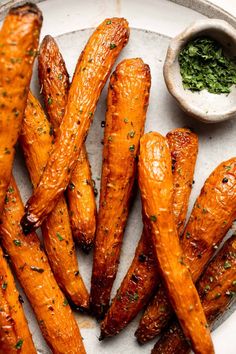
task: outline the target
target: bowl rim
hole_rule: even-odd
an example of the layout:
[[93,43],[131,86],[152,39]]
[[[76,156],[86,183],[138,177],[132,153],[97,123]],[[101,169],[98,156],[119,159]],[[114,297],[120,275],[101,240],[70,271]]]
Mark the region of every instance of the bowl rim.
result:
[[185,45],[188,42],[193,38],[195,38],[199,32],[202,32],[206,30],[216,30],[216,32],[220,32],[227,36],[234,42],[236,48],[236,29],[227,22],[223,20],[217,19],[202,19],[192,23],[187,27],[179,34],[171,40],[169,46],[167,50],[166,56],[163,68],[163,72],[165,83],[169,92],[176,100],[179,106],[189,115],[203,122],[208,123],[215,123],[224,121],[229,119],[236,118],[236,101],[234,106],[230,109],[226,110],[223,114],[216,113],[212,114],[207,114],[201,109],[194,105],[190,105],[187,100],[183,96],[177,86],[174,82],[172,73],[171,69],[175,63],[178,56],[181,50]]

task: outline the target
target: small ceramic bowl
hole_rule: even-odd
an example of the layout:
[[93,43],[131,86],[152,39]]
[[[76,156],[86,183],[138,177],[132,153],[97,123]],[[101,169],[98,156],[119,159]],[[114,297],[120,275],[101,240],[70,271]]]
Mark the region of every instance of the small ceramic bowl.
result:
[[170,93],[175,98],[182,109],[189,115],[197,119],[207,123],[214,123],[219,122],[236,117],[236,86],[232,85],[230,94],[216,94],[210,93],[206,90],[192,92],[188,89],[184,89],[180,72],[178,57],[181,50],[189,41],[202,36],[209,37],[216,40],[221,44],[227,55],[232,56],[236,56],[236,30],[225,21],[216,19],[208,19],[206,20],[199,20],[191,25],[171,41],[167,53],[163,70],[165,82]]

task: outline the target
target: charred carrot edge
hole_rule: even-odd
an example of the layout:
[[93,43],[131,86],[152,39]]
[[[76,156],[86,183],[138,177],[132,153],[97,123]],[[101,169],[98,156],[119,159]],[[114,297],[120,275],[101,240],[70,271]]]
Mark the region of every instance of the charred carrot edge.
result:
[[[32,196],[27,203],[24,216],[22,220],[23,229],[25,233],[40,226],[43,220],[53,209],[60,195],[66,188],[69,182],[73,168],[74,168],[82,146],[86,138],[95,110],[98,99],[109,75],[112,67],[122,48],[126,45],[129,35],[129,30],[127,20],[120,18],[114,18],[110,19],[106,19],[93,33],[79,59],[68,95],[68,100],[64,116],[55,141],[54,147],[39,183]],[[48,181],[53,181],[53,184],[49,190],[48,186]]]
[[[236,158],[233,158],[220,164],[211,174],[206,181],[199,196],[196,201],[181,241],[184,257],[183,262],[187,264],[190,270],[194,283],[199,278],[205,266],[213,255],[217,246],[221,241],[231,226],[233,221],[236,217]],[[143,343],[153,338],[160,333],[162,329],[166,326],[173,312],[169,304],[168,298],[165,293],[165,289],[161,286],[154,298],[150,303],[140,321],[138,330],[136,332],[136,336],[139,342]]]
[[0,345],[0,353],[9,354],[16,353],[29,354],[34,353],[36,354],[36,350],[32,340],[32,337],[28,327],[27,319],[25,317],[22,305],[19,300],[19,294],[16,288],[15,282],[12,274],[6,260],[3,255],[2,249],[0,247],[0,334],[1,338]]
[[[62,195],[54,209],[44,222],[42,228],[46,252],[55,277],[59,285],[63,291],[76,306],[83,309],[87,309],[89,304],[89,296],[79,272],[76,253],[70,226],[69,216],[65,199]],[[33,185],[36,187],[39,181],[42,172],[47,162],[48,157],[51,150],[53,139],[51,132],[50,125],[37,99],[30,92],[29,94],[21,131],[20,142]]]
[[28,93],[34,59],[37,51],[40,31],[42,23],[42,15],[36,5],[30,4],[26,4],[10,9],[5,19],[0,34],[0,43],[1,47],[0,54],[0,106],[1,118],[0,122],[1,126],[0,135],[0,211],[3,208],[6,191],[11,177],[11,173],[15,152],[15,145],[19,135]]
[[140,138],[143,134],[149,97],[149,92],[151,81],[149,68],[140,58],[124,60],[119,64],[111,77],[108,91],[107,102],[106,126],[104,136],[103,162],[97,230],[96,234],[91,289],[90,297],[91,301],[91,309],[97,318],[101,318],[109,306],[110,294],[117,272],[121,247],[124,231],[128,216],[131,197],[137,164],[136,159],[139,149],[139,142]]
[[[67,192],[68,205],[72,232],[75,240],[85,253],[89,252],[93,245],[96,227],[96,205],[90,166],[85,145],[84,145],[81,150],[77,163],[72,173],[71,178]],[[50,36],[46,36],[42,42],[38,59],[38,67],[39,79],[45,105],[51,123],[56,134],[62,120],[64,114],[68,96],[69,86],[69,77],[65,63],[54,38]]]
[[[211,328],[216,320],[224,313],[235,300],[236,282],[236,237],[235,235],[226,241],[223,247],[210,263],[200,280],[197,287],[202,303],[208,323]],[[186,354],[190,353],[191,349],[188,344],[178,323],[174,322],[166,332],[162,335],[161,339],[157,342],[152,351],[152,354],[178,354]]]
[[10,257],[12,265],[23,289],[34,311],[43,335],[53,353],[70,353],[81,354],[85,352],[80,332],[67,300],[60,290],[53,275],[46,256],[39,241],[37,236],[34,232],[26,236],[23,233],[20,224],[20,220],[24,212],[23,206],[17,186],[13,177],[8,188],[7,197],[8,201],[1,218],[0,231],[3,245]]
[[195,353],[214,353],[213,346],[205,317],[197,291],[194,286],[190,273],[183,259],[183,254],[180,245],[174,220],[173,207],[173,182],[170,150],[169,149],[167,140],[158,133],[148,133],[143,136],[140,141],[140,151],[138,167],[138,180],[141,193],[143,217],[146,223],[144,226],[152,243],[158,266],[170,301],[178,318],[184,333],[190,341]]
[[[100,339],[117,334],[128,324],[147,303],[149,299],[158,285],[158,273],[154,256],[150,243],[143,230],[140,240],[136,249],[135,255],[131,265],[115,296],[103,322],[101,324],[101,334]],[[172,169],[174,188],[174,197],[173,210],[179,235],[181,235],[186,216],[188,203],[192,185],[194,170],[198,149],[198,139],[196,135],[187,128],[177,128],[167,134],[168,143],[171,151],[172,161]]]

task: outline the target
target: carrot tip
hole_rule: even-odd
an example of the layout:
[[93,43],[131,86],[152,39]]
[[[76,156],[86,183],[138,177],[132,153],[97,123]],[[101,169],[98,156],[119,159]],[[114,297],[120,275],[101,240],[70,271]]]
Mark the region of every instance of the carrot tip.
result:
[[89,254],[93,246],[93,242],[91,242],[86,244],[84,243],[78,243],[78,244],[81,249],[85,254]]

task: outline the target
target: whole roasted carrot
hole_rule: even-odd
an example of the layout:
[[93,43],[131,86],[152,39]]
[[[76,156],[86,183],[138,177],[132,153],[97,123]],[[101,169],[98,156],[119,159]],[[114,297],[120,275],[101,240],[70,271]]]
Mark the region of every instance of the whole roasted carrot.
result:
[[[77,163],[72,173],[67,194],[68,203],[71,226],[74,238],[79,246],[87,253],[93,245],[96,226],[96,205],[90,167],[86,150],[85,145],[81,149]],[[40,49],[38,60],[39,79],[43,95],[45,106],[47,110],[49,118],[56,134],[63,117],[68,97],[69,85],[69,77],[65,63],[54,38],[50,36],[46,36],[43,40]]]
[[30,354],[36,354],[36,350],[33,343],[30,331],[29,332],[28,324],[23,311],[22,305],[19,300],[19,294],[16,288],[15,282],[9,267],[6,260],[3,255],[2,249],[0,247],[0,318],[0,354],[11,354],[15,353]]
[[[158,271],[152,248],[144,230],[135,252],[135,255],[131,265],[114,298],[104,320],[101,325],[101,334],[100,339],[117,334],[128,324],[147,303],[150,297],[158,285]],[[167,138],[171,153],[172,159],[172,169],[174,189],[173,199],[174,197],[173,210],[179,235],[181,234],[186,216],[188,203],[192,185],[194,170],[198,149],[198,139],[196,135],[187,128],[177,128],[167,134]]]
[[[171,169],[171,156],[167,141],[164,137],[157,133],[148,133],[141,138],[140,145],[140,152],[138,168],[139,173],[138,178],[141,194],[143,215],[145,222],[144,226],[146,231],[150,233],[149,236],[153,246],[153,251],[156,257],[157,263],[171,303],[177,315],[185,335],[190,339],[193,348],[196,353],[214,353],[213,346],[205,317],[198,294],[193,284],[190,273],[183,259],[183,255],[178,238],[177,229],[174,222],[173,205],[173,179]],[[149,220],[147,229],[147,220]]]
[[42,23],[42,15],[36,5],[30,4],[11,8],[3,23],[0,33],[0,44],[1,48],[0,53],[0,120],[1,127],[0,132],[0,210],[2,210],[6,191],[11,177],[11,173],[15,152],[14,147],[17,141],[20,130],[27,98],[32,71],[33,64],[38,45],[39,36]]
[[[182,237],[181,244],[184,256],[183,262],[187,264],[190,270],[194,283],[199,278],[205,266],[213,255],[215,250],[231,226],[233,221],[236,217],[236,158],[231,159],[222,163],[214,170],[206,181],[199,196],[196,201],[189,220]],[[153,338],[160,333],[162,329],[166,326],[173,312],[164,288],[161,286],[153,299],[147,308],[140,322],[136,335],[139,342],[143,343]]]
[[149,90],[151,81],[149,67],[140,59],[129,59],[121,62],[117,67],[111,78],[108,91],[107,104],[106,124],[104,138],[103,160],[98,222],[96,236],[91,288],[91,302],[92,312],[99,318],[103,316],[109,306],[110,294],[117,272],[122,241],[125,227],[128,216],[130,202],[137,164],[136,159],[139,148],[139,140],[143,133],[149,97]]
[[[236,284],[236,237],[235,235],[226,241],[223,247],[210,263],[200,280],[197,287],[208,323],[211,328],[216,320],[226,311],[236,298],[235,296]],[[191,349],[183,334],[181,329],[177,322],[175,321],[156,344],[152,351],[152,354],[186,354],[190,353]]]
[[5,207],[1,218],[0,231],[3,245],[10,257],[12,265],[23,289],[34,311],[43,335],[53,353],[58,354],[72,353],[79,354],[85,353],[79,329],[73,315],[69,305],[65,297],[60,290],[53,275],[46,256],[41,246],[37,236],[34,232],[26,236],[23,233],[20,224],[20,220],[24,212],[22,201],[14,179],[12,177],[7,194],[7,207]]
[[129,35],[129,30],[127,20],[120,18],[111,18],[104,21],[93,33],[79,59],[69,92],[65,113],[56,138],[53,150],[48,160],[46,167],[38,185],[26,206],[26,212],[22,220],[22,225],[25,233],[32,229],[39,227],[44,219],[53,209],[59,197],[69,183],[72,171],[76,164],[76,162],[89,129],[101,91],[105,84],[112,67],[122,48],[126,45]]
[[[82,308],[88,308],[89,300],[89,296],[79,272],[75,248],[70,227],[69,216],[65,199],[61,196],[53,211],[49,215],[43,224],[42,229],[45,247],[53,273],[59,285],[63,291],[76,306]],[[29,93],[24,120],[23,119],[20,141],[33,185],[36,187],[46,163],[51,150],[53,138],[51,132],[50,125],[37,99],[30,93]]]

